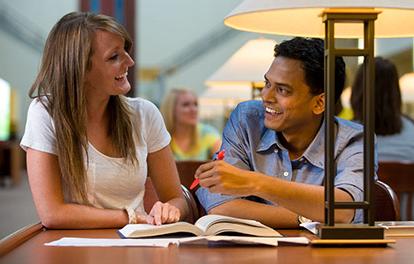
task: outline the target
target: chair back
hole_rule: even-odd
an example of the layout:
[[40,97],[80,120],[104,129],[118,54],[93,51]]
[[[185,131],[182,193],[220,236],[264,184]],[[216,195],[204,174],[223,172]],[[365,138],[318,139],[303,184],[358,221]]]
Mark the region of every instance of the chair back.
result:
[[[209,161],[207,160],[205,161],[176,161],[176,164],[180,179],[182,185],[184,185],[189,191],[189,189],[191,185],[194,180],[194,175],[198,167],[203,164]],[[195,191],[197,190],[199,186],[198,185],[195,189],[191,190],[190,191],[194,198],[195,198],[196,206],[198,210],[198,215],[201,216],[205,215],[206,213],[204,209],[199,202],[197,196],[195,195]]]
[[400,210],[401,220],[414,220],[412,207],[413,207],[412,201],[414,197],[414,162],[403,162],[379,162],[378,177],[381,181],[389,185],[396,193],[399,199],[400,203]]
[[391,187],[379,180],[375,182],[374,193],[375,221],[400,221],[400,212],[398,198],[396,194]]
[[176,164],[180,179],[181,183],[188,188],[190,188],[190,186],[194,180],[194,175],[199,166],[209,161],[194,161],[188,160],[190,161],[176,161]]

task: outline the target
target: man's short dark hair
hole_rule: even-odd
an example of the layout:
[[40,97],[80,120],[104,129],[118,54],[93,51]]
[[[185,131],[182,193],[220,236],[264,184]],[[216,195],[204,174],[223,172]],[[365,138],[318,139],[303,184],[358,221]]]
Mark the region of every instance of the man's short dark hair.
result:
[[[280,43],[275,46],[274,53],[274,57],[284,57],[301,61],[305,76],[305,81],[310,88],[310,92],[315,95],[320,94],[324,92],[324,43],[322,39],[316,38],[310,38],[297,37]],[[345,82],[345,64],[342,57],[336,57],[335,64],[335,101],[337,102],[341,95]]]

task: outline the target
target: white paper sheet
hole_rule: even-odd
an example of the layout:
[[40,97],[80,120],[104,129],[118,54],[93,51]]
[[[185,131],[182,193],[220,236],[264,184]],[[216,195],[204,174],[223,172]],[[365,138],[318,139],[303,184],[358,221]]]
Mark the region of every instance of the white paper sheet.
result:
[[61,238],[61,239],[44,244],[47,246],[66,246],[89,247],[116,247],[133,246],[156,247],[167,247],[171,244],[179,244],[178,239],[106,239],[88,238],[66,237]]
[[309,222],[305,223],[301,223],[300,226],[303,227],[312,233],[316,235],[317,235],[317,226],[321,223],[317,222]]
[[290,243],[303,244],[307,245],[310,241],[304,237],[261,237],[239,236],[203,236],[201,237],[169,238],[133,239],[106,239],[88,238],[66,237],[44,244],[47,246],[64,246],[87,247],[120,247],[133,246],[156,247],[167,247],[171,244],[179,245],[180,243],[185,244],[191,244],[204,243],[209,241],[214,242],[231,242],[239,244],[259,244],[273,246],[277,246],[279,242],[286,242]]

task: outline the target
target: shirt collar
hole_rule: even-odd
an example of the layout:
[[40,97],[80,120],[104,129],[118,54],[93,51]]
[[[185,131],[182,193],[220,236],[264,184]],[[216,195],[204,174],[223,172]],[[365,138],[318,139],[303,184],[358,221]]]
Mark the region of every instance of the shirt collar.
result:
[[271,129],[267,128],[264,129],[266,129],[262,136],[260,141],[256,150],[256,152],[265,152],[272,148],[276,150],[286,150],[286,149],[279,140],[277,132]]
[[[325,136],[324,127],[324,122],[323,122],[317,134],[311,143],[305,151],[302,156],[312,164],[315,166],[324,169],[324,134]],[[258,152],[266,152],[274,146],[279,150],[285,149],[279,140],[276,131],[271,129],[267,128],[263,134],[256,150]]]
[[276,133],[274,130],[267,128],[265,128],[265,131],[262,136],[256,150],[258,152],[264,152],[268,150],[274,146],[275,144],[277,148],[278,147],[280,146],[280,143],[278,142]]

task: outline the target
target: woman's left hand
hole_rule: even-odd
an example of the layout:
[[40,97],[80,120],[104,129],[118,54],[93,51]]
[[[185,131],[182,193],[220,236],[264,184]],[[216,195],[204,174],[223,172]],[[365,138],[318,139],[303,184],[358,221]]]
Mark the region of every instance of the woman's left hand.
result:
[[161,224],[177,222],[180,218],[180,210],[176,207],[168,203],[163,203],[159,201],[157,201],[153,206],[149,214],[149,215],[152,219],[152,223],[150,220],[149,224],[161,225]]

